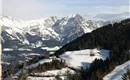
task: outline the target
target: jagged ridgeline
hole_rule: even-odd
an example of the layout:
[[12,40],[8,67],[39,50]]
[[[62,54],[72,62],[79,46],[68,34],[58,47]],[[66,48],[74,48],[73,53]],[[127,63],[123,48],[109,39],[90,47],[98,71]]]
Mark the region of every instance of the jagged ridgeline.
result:
[[[0,17],[0,21],[2,24],[2,42],[3,48],[14,48],[15,46],[19,48],[28,47],[46,46],[48,47],[61,46],[75,39],[80,36],[97,28],[107,24],[111,22],[112,21],[97,21],[87,20],[83,18],[83,17],[78,14],[74,14],[76,15],[70,15],[66,17],[60,18],[59,18],[55,16],[45,18],[36,20],[26,21],[21,20],[13,18],[13,17],[8,16],[4,16]],[[41,43],[40,44],[40,45],[37,44]]]
[[126,19],[120,22],[117,22],[113,24],[109,24],[100,28],[99,28],[95,30],[90,33],[88,33],[80,37],[65,45],[57,51],[55,53],[56,57],[57,56],[64,53],[66,51],[82,50],[84,49],[91,48],[99,48],[108,49],[110,50],[117,46],[118,46],[118,48],[122,50],[124,49],[126,50],[130,48],[130,19]]

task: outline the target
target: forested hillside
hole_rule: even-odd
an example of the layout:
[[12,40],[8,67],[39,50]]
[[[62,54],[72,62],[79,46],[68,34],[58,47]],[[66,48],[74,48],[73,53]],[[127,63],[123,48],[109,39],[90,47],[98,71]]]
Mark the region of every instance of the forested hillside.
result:
[[[106,49],[110,50],[110,57],[109,57],[105,60],[99,59],[95,59],[88,69],[87,67],[86,70],[81,70],[81,74],[79,74],[77,75],[81,77],[81,80],[102,80],[105,75],[106,75],[113,70],[116,66],[124,63],[129,60],[130,60],[130,27],[130,19],[127,19],[120,22],[115,22],[117,23],[107,25],[100,28],[84,35],[69,43],[63,46],[62,48],[55,52],[55,54],[57,57],[67,51],[71,51],[87,49],[91,49],[95,48],[102,49]],[[71,77],[71,79],[69,80],[78,80],[74,78],[76,77]]]
[[64,53],[66,51],[82,50],[84,49],[91,48],[89,49],[94,48],[95,48],[99,47],[97,48],[109,49],[113,49],[115,47],[122,48],[120,49],[125,49],[130,48],[130,44],[129,46],[130,42],[130,19],[125,19],[127,20],[124,20],[118,23],[110,24],[107,25],[102,27],[95,30],[90,33],[88,33],[84,35],[69,43],[63,46],[63,47],[54,53],[57,55]]

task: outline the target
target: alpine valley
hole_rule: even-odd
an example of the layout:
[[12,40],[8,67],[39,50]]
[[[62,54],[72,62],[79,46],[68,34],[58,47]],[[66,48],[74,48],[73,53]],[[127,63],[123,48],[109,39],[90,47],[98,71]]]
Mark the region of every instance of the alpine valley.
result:
[[[87,20],[78,14],[75,15],[70,15],[66,17],[60,18],[59,18],[55,16],[47,18],[40,19],[38,20],[24,21],[13,18],[9,16],[3,16],[0,18],[0,22],[2,25],[2,38],[1,36],[2,43],[2,47],[3,53],[2,58],[3,64],[10,64],[10,62],[13,66],[13,62],[15,65],[17,60],[18,63],[24,60],[32,59],[32,57],[50,53],[52,53],[56,50],[58,49],[65,44],[69,42],[86,33],[90,32],[95,29],[107,24],[111,22],[95,21]],[[12,60],[9,60],[10,59]]]
[[3,16],[0,18],[0,22],[2,25],[2,35],[1,39],[2,43],[2,60],[3,72],[2,70],[3,75],[2,76],[4,80],[129,80],[130,78],[130,22],[130,18],[118,22],[114,21],[100,21],[88,20],[77,14],[74,15],[70,15],[66,17],[60,18],[54,16],[37,20],[25,21],[20,20],[7,16]]

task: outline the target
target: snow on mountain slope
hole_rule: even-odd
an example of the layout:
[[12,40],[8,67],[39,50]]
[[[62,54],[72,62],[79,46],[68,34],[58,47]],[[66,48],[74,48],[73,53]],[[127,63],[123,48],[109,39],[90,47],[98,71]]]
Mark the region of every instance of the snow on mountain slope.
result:
[[[57,76],[57,75],[60,76],[62,78],[62,80],[64,80],[64,78],[65,76],[64,76],[67,73],[68,70],[71,74],[75,74],[75,71],[72,70],[68,68],[63,68],[59,70],[51,70],[51,71],[41,72],[41,73],[34,73],[36,76],[38,75],[38,76],[52,76],[52,77],[34,77],[34,76],[29,76],[27,77],[27,80],[41,80],[42,78],[43,80],[57,80],[55,79],[55,76]],[[54,76],[54,77],[53,77]]]
[[[71,67],[77,68],[81,68],[81,66],[85,69],[87,65],[89,67],[92,62],[97,58],[97,59],[101,59],[105,60],[108,56],[109,58],[109,50],[104,50],[90,49],[84,49],[86,50],[74,51],[68,51],[61,55],[60,58],[66,61],[67,65]],[[94,56],[91,56],[91,54],[94,54]]]
[[[75,71],[67,67],[65,67],[63,68],[54,70],[50,70],[43,72],[29,73],[35,76],[31,76],[31,75],[27,77],[27,80],[39,80],[43,79],[48,80],[49,77],[49,80],[53,80],[56,78],[54,77],[58,75],[63,78],[64,78],[66,73],[69,71],[70,74],[75,74]],[[24,69],[21,69],[13,76],[12,75],[12,79],[14,77],[17,77],[21,75],[22,71],[23,70],[26,68],[27,69],[35,68],[38,67],[39,64],[43,64],[47,62],[52,62],[53,59],[62,60],[60,58],[56,58],[54,55],[53,57],[51,57],[48,59],[43,59],[39,61],[28,66],[24,67]],[[41,77],[38,77],[39,76]]]
[[59,75],[63,76],[67,71],[70,71],[71,74],[74,74],[76,72],[68,68],[63,68],[58,70],[53,70],[39,73],[34,73],[34,75],[45,76],[55,76]]
[[[13,18],[13,17],[8,16],[4,16],[0,17],[0,22],[2,25],[2,38],[1,36],[2,42],[2,46],[3,50],[5,48],[16,50],[20,48],[26,49],[30,49],[35,49],[35,50],[35,52],[33,52],[34,50],[32,50],[31,54],[32,53],[34,53],[38,52],[36,53],[42,52],[36,49],[36,48],[47,50],[46,51],[42,53],[52,52],[44,48],[48,47],[49,48],[53,48],[57,46],[61,46],[69,42],[86,33],[90,32],[95,29],[101,27],[106,22],[100,21],[93,21],[84,19],[83,17],[78,14],[74,14],[76,15],[70,15],[66,17],[60,18],[54,17],[56,16],[50,17],[49,17],[37,20],[25,21]],[[14,56],[20,56],[20,55],[15,53],[15,55],[13,51],[11,52],[7,51],[3,53],[5,54],[8,53]],[[21,52],[17,52],[23,54],[22,50]],[[14,61],[18,61],[20,60],[16,60]],[[26,56],[25,57],[26,59]]]
[[61,40],[61,41],[66,43],[73,40],[74,39],[86,33],[90,32],[95,29],[104,25],[104,23],[100,21],[96,22],[97,21],[86,20],[81,16],[78,14],[74,14],[76,15],[70,15],[66,17],[64,17],[60,19],[54,24],[52,28],[59,34],[60,34]]
[[10,16],[4,16],[0,17],[0,19],[1,23],[5,26],[12,27],[14,28],[15,27],[23,29],[21,28],[25,27],[38,25],[41,25],[43,27],[51,27],[58,19],[56,16],[50,17],[45,18],[37,20],[24,21],[22,20],[16,19]]
[[29,80],[56,80],[55,77],[34,77],[30,76],[26,79]]
[[[58,42],[58,44],[64,44],[75,39],[76,38],[86,33],[90,32],[95,29],[104,25],[105,22],[101,21],[96,21],[86,20],[81,16],[78,14],[74,14],[76,15],[70,15],[66,17],[64,17],[60,19],[55,16],[41,19],[38,20],[24,21],[13,18],[9,16],[4,16],[0,17],[0,23],[3,25],[2,30],[3,35],[2,36],[2,41],[3,43],[7,41],[13,40],[17,40],[20,41],[21,44],[24,44],[31,45],[31,43],[36,44],[37,41],[40,41],[45,44],[43,41],[48,41],[53,40],[54,42]],[[29,40],[33,38],[33,42],[32,40]],[[52,43],[47,43],[47,44],[51,44]],[[56,46],[56,43],[55,44]]]
[[15,28],[13,27],[21,28],[21,26],[24,27],[28,26],[27,25],[24,21],[16,19],[12,17],[8,16],[1,16],[0,19],[0,23],[1,21],[2,25],[10,27],[11,27]]
[[117,66],[116,67],[115,69],[104,77],[103,80],[122,80],[122,75],[127,72],[125,71],[128,69],[130,69],[130,60],[121,65]]
[[28,69],[37,67],[39,64],[42,64],[46,62],[51,62],[53,60],[51,59],[43,59],[34,64],[32,64],[26,67]]
[[[47,62],[51,62],[53,60],[51,59],[43,59],[41,60],[36,63],[30,65],[24,68],[28,69],[35,68],[40,64],[43,64]],[[15,75],[15,76],[19,76],[22,72],[22,70],[19,70]]]
[[[0,18],[0,23],[3,25],[2,30],[3,31],[7,32],[9,36],[7,36],[12,38],[10,39],[17,39],[21,41],[22,42],[28,42],[26,43],[30,42],[26,39],[26,34],[29,33],[31,35],[36,35],[40,37],[43,37],[41,38],[46,40],[47,39],[54,38],[58,39],[58,35],[57,32],[56,34],[54,30],[50,28],[57,20],[57,18],[55,17],[51,17],[38,20],[24,21],[16,19],[11,17],[5,16],[4,16]],[[2,37],[4,37],[3,35]]]
[[52,27],[53,23],[54,25],[55,23],[58,19],[58,17],[54,16],[52,17],[50,17],[42,19],[35,20],[27,21],[25,22],[29,23],[30,26],[39,25],[37,24],[47,27]]

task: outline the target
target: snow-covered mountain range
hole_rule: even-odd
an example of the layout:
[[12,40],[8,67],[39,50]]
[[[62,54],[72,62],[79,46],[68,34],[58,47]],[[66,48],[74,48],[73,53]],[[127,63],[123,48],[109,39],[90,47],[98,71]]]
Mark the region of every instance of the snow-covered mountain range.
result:
[[[55,17],[51,17],[37,20],[25,21],[20,20],[12,18],[13,17],[4,16],[0,18],[0,22],[2,25],[2,36],[1,38],[3,47],[2,62],[4,64],[8,65],[10,66],[5,66],[1,69],[6,72],[7,69],[12,70],[10,69],[16,68],[17,71],[12,74],[12,72],[10,77],[9,77],[5,75],[5,79],[14,78],[12,79],[20,78],[19,76],[26,74],[29,76],[26,76],[27,80],[40,80],[41,78],[47,80],[53,80],[57,78],[57,76],[64,80],[68,76],[65,72],[70,71],[69,75],[79,75],[78,77],[82,77],[82,76],[84,72],[86,76],[85,77],[84,75],[82,80],[84,80],[84,78],[89,79],[90,77],[90,80],[94,78],[94,80],[103,78],[103,80],[109,80],[113,79],[117,80],[122,78],[122,76],[130,66],[129,67],[129,62],[130,61],[126,62],[130,57],[129,56],[129,46],[127,50],[120,48],[119,49],[123,49],[119,51],[117,46],[113,49],[110,48],[116,45],[122,46],[122,43],[128,40],[129,40],[129,23],[129,19],[118,23],[110,24],[108,23],[112,22],[110,21],[106,22],[102,21],[97,21],[87,20],[78,14],[61,18]],[[53,55],[44,55],[43,57],[42,53],[45,53],[44,50],[48,50],[52,51],[56,49],[65,44],[67,44],[61,48]],[[118,56],[116,55],[122,55],[124,56],[119,56],[120,61],[117,63],[116,58],[118,61]],[[127,46],[129,43],[125,42],[123,45]],[[101,72],[106,75],[106,76],[99,75]],[[107,71],[108,69],[109,71],[107,72],[103,73],[103,69]],[[104,28],[98,28],[100,27],[107,24],[109,25],[102,27]],[[119,65],[121,61],[126,63]],[[123,35],[124,40],[122,41],[122,37],[118,37]],[[88,72],[90,75],[94,73],[94,75],[89,77]],[[82,35],[85,34],[85,36],[80,37],[78,37]],[[97,68],[93,71],[90,70],[93,69]],[[88,33],[91,32],[90,34],[86,34],[84,33]],[[114,32],[117,35],[113,35]],[[116,62],[116,65],[112,64]],[[68,44],[71,40],[73,42],[69,43]],[[111,70],[112,71],[112,72],[108,74]],[[120,30],[118,31],[116,33],[116,30]],[[17,66],[12,66],[12,65],[16,65]],[[73,41],[75,38],[75,42]],[[113,44],[113,45],[109,45],[109,44]],[[113,52],[117,50],[117,52]],[[22,78],[21,76],[21,80],[23,80]],[[120,74],[117,73],[121,72]],[[74,46],[79,46],[77,47]],[[102,47],[101,49],[99,48]],[[118,51],[120,52],[119,54]],[[101,66],[106,66],[104,67]]]
[[[83,17],[78,14],[74,15],[70,15],[66,17],[60,18],[59,18],[55,16],[47,18],[40,19],[38,20],[24,21],[20,20],[7,16],[3,16],[0,18],[0,22],[3,26],[2,27],[2,42],[4,46],[2,47],[12,47],[10,48],[17,47],[23,47],[24,45],[33,46],[31,47],[52,46],[60,46],[68,42],[73,40],[78,37],[86,33],[90,32],[95,29],[100,27],[108,23],[109,22],[97,21],[93,21],[84,19]],[[16,44],[12,45],[11,44],[15,43]],[[6,44],[10,44],[10,45],[6,45]]]
[[[70,15],[66,17],[60,18],[59,18],[55,16],[50,17],[37,20],[25,21],[13,18],[13,17],[8,16],[4,16],[0,17],[0,22],[2,25],[2,35],[1,39],[2,41],[3,55],[2,53],[3,57],[2,59],[3,63],[15,63],[15,61],[22,62],[20,61],[31,59],[33,58],[29,56],[38,56],[39,54],[43,54],[53,52],[63,45],[73,40],[86,33],[90,32],[95,29],[107,24],[111,22],[107,21],[109,22],[97,21],[87,20],[78,14],[74,14],[76,15]],[[11,61],[8,59],[11,58]],[[9,56],[11,57],[8,57]]]

